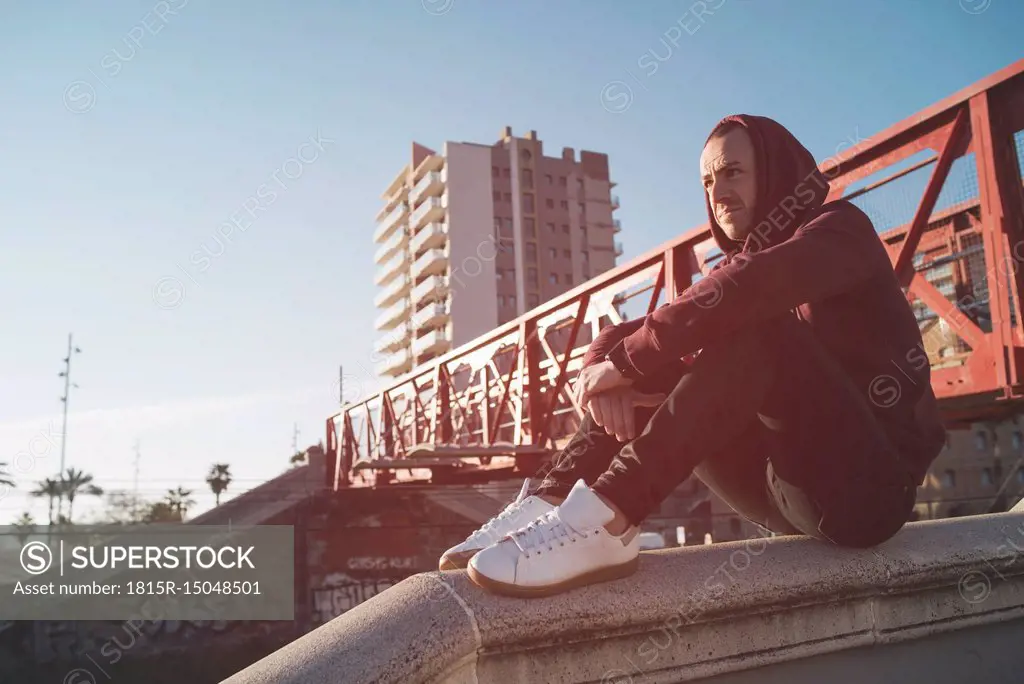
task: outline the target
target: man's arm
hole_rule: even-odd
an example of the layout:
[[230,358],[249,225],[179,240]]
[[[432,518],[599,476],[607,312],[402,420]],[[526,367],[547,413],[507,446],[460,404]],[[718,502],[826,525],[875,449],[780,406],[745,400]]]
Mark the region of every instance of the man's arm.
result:
[[818,301],[851,289],[891,267],[887,256],[868,218],[859,209],[847,203],[838,203],[800,228],[789,240],[757,253],[736,255],[730,263],[714,271],[686,291],[674,302],[648,315],[641,326],[609,351],[608,358],[628,376],[644,377],[654,373],[667,362],[693,352],[742,327],[775,317],[806,303]]

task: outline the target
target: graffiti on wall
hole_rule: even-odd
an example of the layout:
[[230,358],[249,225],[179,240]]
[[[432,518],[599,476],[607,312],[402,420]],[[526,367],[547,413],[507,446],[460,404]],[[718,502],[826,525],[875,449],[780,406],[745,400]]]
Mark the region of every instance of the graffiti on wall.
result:
[[326,577],[323,585],[313,589],[313,621],[317,624],[322,624],[327,622],[391,587],[399,581],[387,578],[355,579],[339,573]]
[[357,557],[350,557],[347,564],[349,570],[386,570],[390,569],[407,570],[411,572],[415,570],[417,563],[417,557],[413,556],[409,557],[391,557],[379,556],[375,557],[367,556],[359,556]]

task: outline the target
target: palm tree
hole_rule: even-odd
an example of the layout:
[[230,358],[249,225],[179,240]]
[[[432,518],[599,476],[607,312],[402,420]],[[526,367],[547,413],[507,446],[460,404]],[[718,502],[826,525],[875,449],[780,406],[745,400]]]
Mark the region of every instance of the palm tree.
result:
[[44,497],[48,497],[48,524],[52,526],[54,523],[54,506],[55,500],[59,499],[62,495],[62,482],[51,478],[47,478],[37,483],[37,488],[31,492],[31,495],[38,498]]
[[143,521],[147,523],[166,523],[181,522],[181,516],[180,512],[176,510],[167,501],[158,501],[149,505],[143,517]]
[[8,465],[6,462],[0,462],[0,488],[4,487],[8,487],[13,488],[15,485],[14,481],[6,472]]
[[73,522],[73,504],[76,497],[80,495],[99,496],[103,495],[103,489],[93,484],[93,476],[82,471],[69,467],[61,478],[63,495],[68,500],[68,507],[67,520],[69,524]]
[[216,505],[219,506],[220,498],[221,494],[227,489],[232,479],[229,469],[229,464],[214,464],[211,468],[206,480],[216,497]]
[[13,526],[20,545],[24,547],[35,525],[34,520],[30,513],[26,511],[14,522]]
[[190,498],[193,491],[178,486],[177,489],[169,490],[164,500],[169,507],[179,515],[181,520],[185,519],[189,507],[195,505],[195,500]]

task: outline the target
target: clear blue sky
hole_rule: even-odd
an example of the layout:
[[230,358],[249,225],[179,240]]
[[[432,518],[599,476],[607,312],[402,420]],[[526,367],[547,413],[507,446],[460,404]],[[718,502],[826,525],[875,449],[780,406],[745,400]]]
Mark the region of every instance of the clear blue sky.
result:
[[[392,0],[216,2],[119,0],[99,3],[5,3],[0,22],[0,132],[0,301],[0,461],[11,462],[18,487],[0,500],[0,523],[31,509],[45,519],[45,504],[25,497],[34,482],[57,471],[59,437],[49,446],[42,434],[59,431],[62,359],[69,330],[84,351],[75,358],[67,463],[93,473],[106,489],[132,487],[134,441],[141,440],[140,490],[153,497],[178,483],[205,493],[204,474],[214,461],[230,462],[236,477],[231,496],[285,469],[296,422],[304,444],[322,439],[325,416],[335,408],[337,364],[346,363],[352,396],[370,389],[374,285],[371,236],[380,193],[408,158],[411,140],[438,147],[447,139],[493,143],[503,125],[536,130],[554,154],[564,146],[608,152],[620,200],[627,259],[704,220],[696,163],[706,131],[719,118],[734,111],[769,115],[786,124],[822,160],[844,142],[872,134],[1021,57],[1024,4],[1010,0],[706,1],[717,10],[700,24],[684,2],[434,0]],[[220,252],[211,236],[234,215],[243,217],[222,253],[201,268],[189,258],[204,245]],[[613,80],[630,83],[634,96],[625,112],[607,112],[600,93]],[[275,200],[252,220],[243,208],[262,184],[276,190]],[[606,108],[621,108],[621,86],[612,86]],[[299,147],[320,133],[323,148]],[[183,300],[176,297],[170,276],[185,287]],[[299,153],[310,162],[282,166]],[[651,67],[651,50],[664,60]]]

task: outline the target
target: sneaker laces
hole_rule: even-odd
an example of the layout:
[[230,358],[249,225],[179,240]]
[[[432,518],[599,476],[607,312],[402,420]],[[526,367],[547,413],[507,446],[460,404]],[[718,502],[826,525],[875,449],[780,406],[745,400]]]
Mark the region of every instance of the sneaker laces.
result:
[[527,499],[522,500],[513,502],[497,515],[491,518],[472,534],[470,538],[474,540],[480,537],[493,537],[493,530],[501,523],[515,515],[521,510]]
[[529,557],[531,551],[539,551],[545,547],[550,551],[554,550],[553,544],[558,543],[561,547],[568,541],[574,543],[577,538],[586,538],[590,534],[586,532],[580,532],[563,521],[557,514],[557,509],[544,513],[544,514],[521,529],[508,535],[520,550]]

